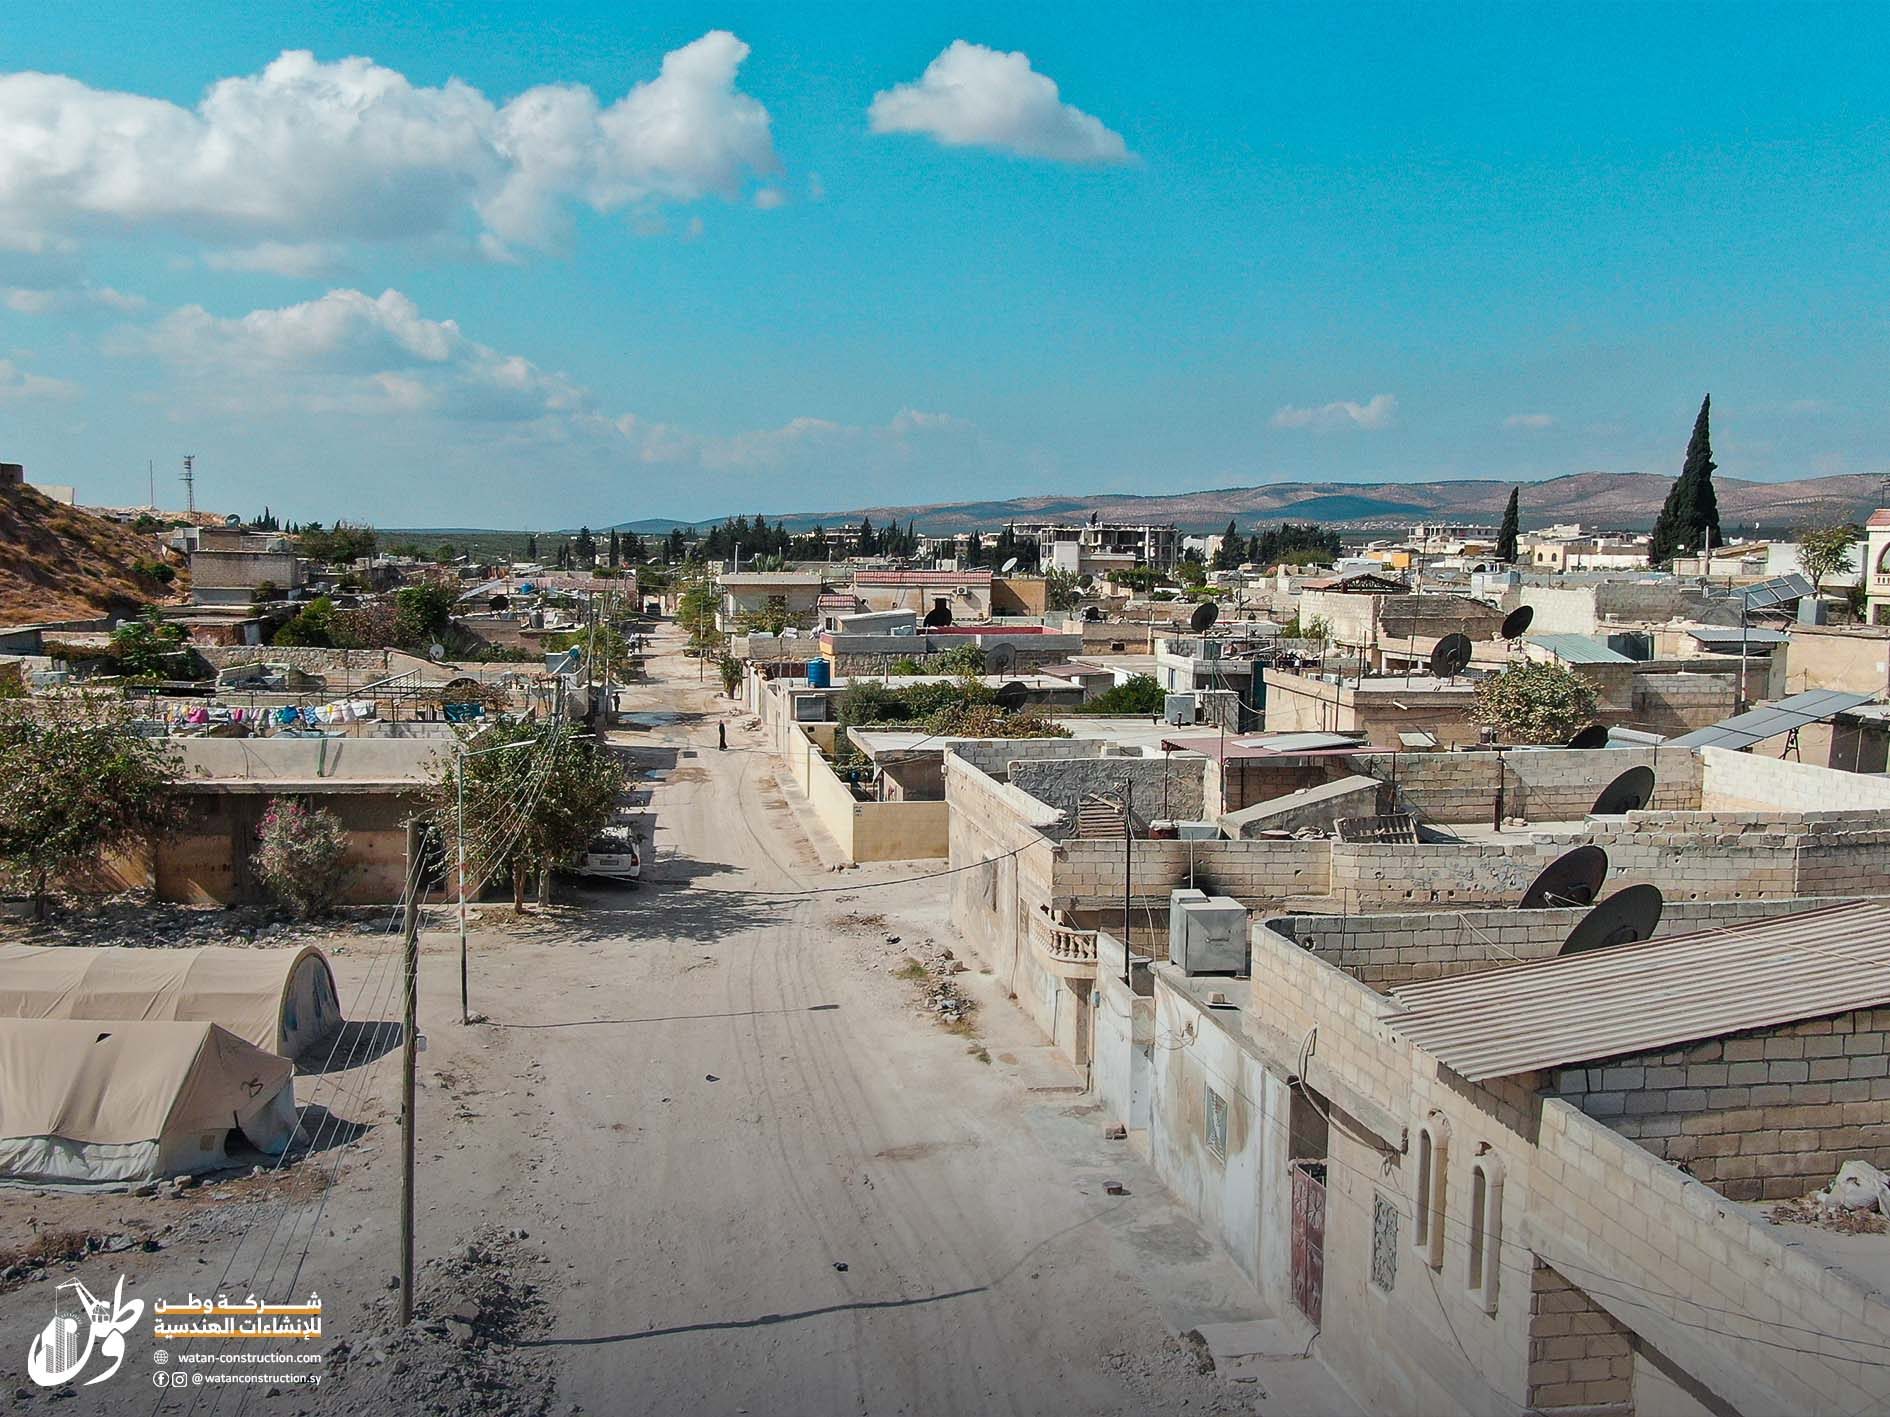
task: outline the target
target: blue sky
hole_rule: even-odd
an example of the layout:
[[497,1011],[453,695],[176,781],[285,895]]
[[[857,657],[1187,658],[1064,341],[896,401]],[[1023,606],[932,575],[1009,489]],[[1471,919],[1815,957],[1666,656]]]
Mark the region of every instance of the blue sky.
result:
[[179,456],[195,452],[206,505],[397,525],[556,525],[1063,492],[1162,492],[1293,479],[1535,478],[1588,469],[1676,471],[1700,394],[1712,390],[1721,475],[1770,479],[1884,469],[1889,98],[1879,66],[1890,24],[1882,7],[1216,7],[512,4],[128,5],[56,6],[0,31],[0,455],[100,502],[143,502],[147,457],[174,489]]

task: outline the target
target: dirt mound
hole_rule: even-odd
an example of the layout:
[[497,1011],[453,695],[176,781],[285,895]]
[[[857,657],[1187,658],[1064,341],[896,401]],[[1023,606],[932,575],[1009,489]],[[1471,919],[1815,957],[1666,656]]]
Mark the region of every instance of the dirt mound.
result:
[[187,575],[179,566],[173,583],[151,573],[165,559],[154,537],[103,517],[56,502],[29,486],[0,487],[0,625],[82,619],[126,614],[143,605],[177,599]]

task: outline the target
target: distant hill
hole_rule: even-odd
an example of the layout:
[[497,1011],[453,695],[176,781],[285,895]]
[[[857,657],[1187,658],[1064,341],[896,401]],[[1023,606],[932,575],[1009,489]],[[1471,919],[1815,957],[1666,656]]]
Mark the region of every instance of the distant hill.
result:
[[31,487],[0,487],[0,624],[20,624],[124,615],[144,605],[174,599],[188,578],[180,567],[174,584],[135,571],[134,562],[156,563],[160,558],[153,538],[112,520],[56,502]]
[[[1083,519],[1096,512],[1107,520],[1171,522],[1191,532],[1219,532],[1231,518],[1245,526],[1263,521],[1302,520],[1359,528],[1391,527],[1421,520],[1496,524],[1500,520],[1512,481],[1465,479],[1414,483],[1281,483],[1162,495],[1037,496],[998,501],[876,506],[770,517],[797,531],[870,517],[876,524],[916,522],[919,530],[936,534],[998,527],[1010,521]],[[1877,503],[1881,479],[1877,474],[1848,474],[1766,484],[1716,476],[1722,522],[1729,534],[1737,527],[1783,528],[1845,519],[1861,521]],[[1521,484],[1521,516],[1526,527],[1573,521],[1599,528],[1641,530],[1652,526],[1673,480],[1661,474],[1586,472]],[[633,523],[667,531],[670,523]]]

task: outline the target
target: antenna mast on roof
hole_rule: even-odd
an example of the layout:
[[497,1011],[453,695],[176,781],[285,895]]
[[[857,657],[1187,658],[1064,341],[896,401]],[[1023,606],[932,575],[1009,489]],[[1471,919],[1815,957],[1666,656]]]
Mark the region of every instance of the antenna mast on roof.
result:
[[183,471],[181,479],[186,488],[187,500],[187,513],[194,518],[196,510],[194,496],[194,455],[185,455],[183,459]]

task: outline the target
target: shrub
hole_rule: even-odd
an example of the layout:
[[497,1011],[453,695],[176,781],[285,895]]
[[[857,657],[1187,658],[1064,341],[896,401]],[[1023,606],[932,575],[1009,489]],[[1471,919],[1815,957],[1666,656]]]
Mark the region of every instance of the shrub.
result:
[[257,874],[272,891],[306,919],[327,913],[335,903],[348,870],[343,863],[346,848],[345,833],[336,814],[291,799],[271,802],[259,828],[260,845],[252,858]]
[[1477,683],[1470,715],[1476,722],[1494,730],[1501,740],[1521,744],[1561,743],[1596,721],[1597,695],[1587,679],[1561,664],[1517,661]]

